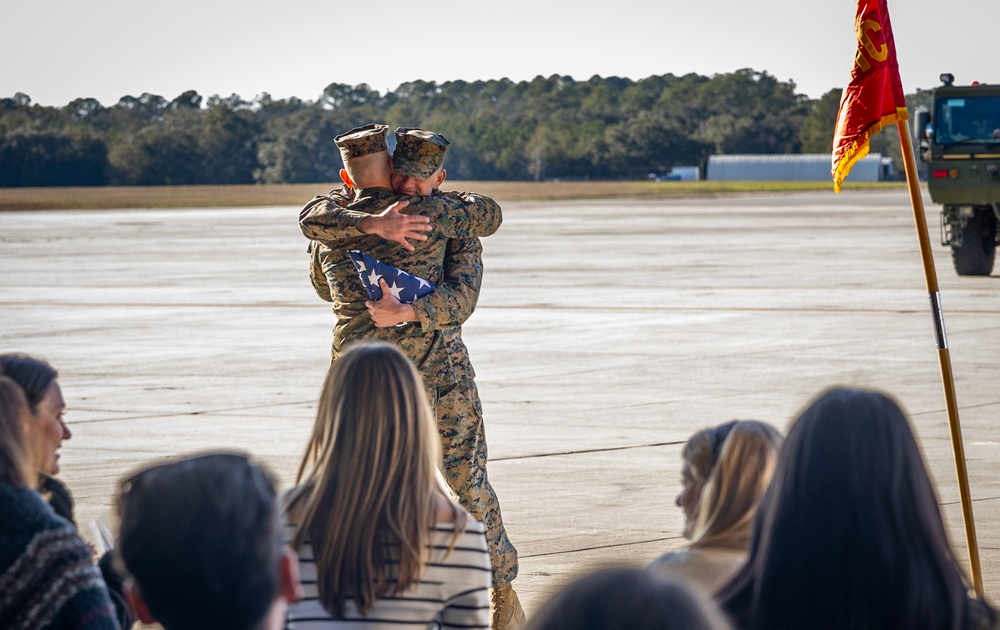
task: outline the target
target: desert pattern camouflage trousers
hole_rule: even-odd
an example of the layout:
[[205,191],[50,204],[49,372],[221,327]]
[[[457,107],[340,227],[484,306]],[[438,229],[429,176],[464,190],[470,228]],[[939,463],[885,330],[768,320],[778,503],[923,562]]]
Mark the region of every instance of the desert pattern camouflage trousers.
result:
[[491,558],[494,588],[510,583],[518,573],[517,551],[509,540],[503,524],[499,502],[487,476],[487,445],[481,404],[475,382],[470,379],[436,389],[431,396],[442,440],[445,478],[461,504],[477,519],[485,523],[487,542]]

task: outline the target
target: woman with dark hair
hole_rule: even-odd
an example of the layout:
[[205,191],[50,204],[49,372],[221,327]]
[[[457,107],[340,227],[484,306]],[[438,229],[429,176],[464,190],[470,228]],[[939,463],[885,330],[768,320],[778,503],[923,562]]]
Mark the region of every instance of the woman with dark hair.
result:
[[0,515],[0,608],[0,628],[15,630],[35,630],[71,628],[94,630],[114,630],[120,627],[100,573],[92,563],[90,551],[70,523],[56,515],[34,489],[35,468],[28,461],[23,429],[30,421],[28,403],[20,386],[10,379],[0,375]]
[[606,568],[582,577],[566,586],[549,599],[527,624],[525,630],[726,630],[730,627],[716,605],[703,594],[678,581],[664,579],[638,568]]
[[286,497],[286,515],[292,547],[299,553],[303,598],[288,608],[285,628],[375,628],[398,627],[488,629],[490,614],[491,565],[482,523],[476,522],[465,509],[453,502],[439,469],[441,442],[420,375],[400,349],[382,342],[354,345],[336,360],[324,383],[313,431],[297,476],[297,485]]
[[834,388],[820,395],[798,416],[786,436],[772,482],[758,511],[748,562],[716,596],[738,627],[749,629],[847,628],[972,629],[997,627],[997,614],[987,603],[970,596],[969,583],[953,555],[938,507],[936,496],[917,444],[903,411],[894,400],[878,392]]
[[[56,370],[45,361],[23,353],[0,354],[0,373],[10,379],[20,387],[27,402],[27,412],[23,435],[27,460],[33,471],[34,487],[50,505],[56,514],[75,526],[72,496],[68,489],[55,475],[60,471],[59,452],[63,441],[71,438],[72,434],[63,418],[65,405]],[[106,582],[107,588],[118,615],[119,624],[126,628],[132,625],[134,616],[124,597],[122,590],[122,576],[114,569],[111,554],[106,552],[99,562],[100,571]]]
[[38,489],[48,500],[57,514],[70,521],[74,521],[72,498],[66,487],[54,477],[59,471],[59,449],[63,441],[71,438],[72,434],[63,419],[65,405],[57,378],[57,371],[44,361],[22,353],[0,354],[0,372],[14,381],[21,387],[27,399],[30,415],[25,430],[25,441],[30,462],[38,473]]

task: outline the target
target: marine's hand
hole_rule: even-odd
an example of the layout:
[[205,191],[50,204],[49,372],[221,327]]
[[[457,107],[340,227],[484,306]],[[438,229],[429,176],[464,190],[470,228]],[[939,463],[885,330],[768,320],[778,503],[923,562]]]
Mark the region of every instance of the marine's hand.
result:
[[392,292],[384,279],[380,279],[379,284],[382,290],[382,298],[377,301],[368,300],[365,304],[367,309],[375,324],[379,328],[386,328],[402,323],[419,321],[411,305],[401,303]]
[[358,223],[358,228],[362,233],[378,235],[386,240],[398,243],[409,251],[413,251],[414,247],[409,240],[420,241],[427,240],[426,232],[431,232],[430,219],[422,215],[415,215],[403,214],[399,211],[410,203],[405,200],[400,200],[391,205],[379,214],[364,218]]

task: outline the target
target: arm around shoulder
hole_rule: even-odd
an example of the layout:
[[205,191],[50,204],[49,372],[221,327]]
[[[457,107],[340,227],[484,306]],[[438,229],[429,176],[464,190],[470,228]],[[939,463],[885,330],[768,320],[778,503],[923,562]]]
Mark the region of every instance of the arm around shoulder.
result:
[[436,230],[446,237],[460,239],[490,236],[498,230],[502,222],[502,213],[500,205],[494,199],[474,193],[453,192],[438,192],[422,199],[414,205],[414,212],[418,212],[428,217]]
[[299,214],[299,223],[300,229],[305,237],[312,240],[319,240],[331,242],[344,238],[356,237],[359,233],[358,223],[370,214],[346,208],[353,201],[353,191],[345,186],[328,194],[315,197],[303,207]]
[[478,237],[468,239],[454,239],[449,241],[443,267],[443,278],[433,292],[410,303],[423,331],[450,328],[462,325],[473,313],[477,304],[483,278],[482,246]]

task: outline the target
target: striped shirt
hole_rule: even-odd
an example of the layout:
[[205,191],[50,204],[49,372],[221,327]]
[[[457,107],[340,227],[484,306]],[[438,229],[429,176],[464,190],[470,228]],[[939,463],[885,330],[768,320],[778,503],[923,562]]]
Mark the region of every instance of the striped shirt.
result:
[[[428,545],[432,550],[421,579],[399,595],[391,594],[378,599],[365,617],[359,615],[351,599],[346,600],[344,620],[333,620],[317,598],[316,567],[312,548],[307,539],[299,551],[299,564],[303,595],[302,600],[287,607],[285,630],[354,629],[489,629],[491,566],[482,523],[470,521],[457,540],[453,551],[447,552],[455,532],[452,524],[438,524],[433,527]],[[296,526],[286,526],[286,539],[291,542]]]
[[0,627],[4,630],[39,630],[43,629],[110,630],[119,628],[105,584],[97,567],[93,564],[91,551],[79,537],[71,523],[56,515],[48,504],[33,490],[12,487],[0,481],[0,601]]

